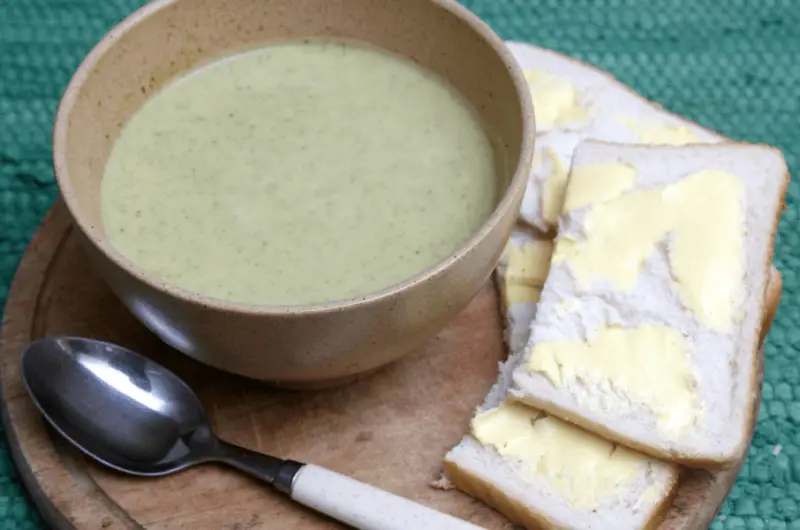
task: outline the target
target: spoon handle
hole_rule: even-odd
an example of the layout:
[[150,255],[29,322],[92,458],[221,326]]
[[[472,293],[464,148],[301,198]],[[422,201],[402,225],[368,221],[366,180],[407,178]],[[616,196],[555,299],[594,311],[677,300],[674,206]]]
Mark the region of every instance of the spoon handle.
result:
[[480,527],[343,475],[315,465],[280,459],[227,443],[216,439],[214,460],[226,463],[252,476],[267,482],[299,503],[360,530],[479,530]]
[[480,527],[343,475],[312,464],[306,464],[297,471],[292,484],[291,498],[304,505],[360,530],[479,530]]

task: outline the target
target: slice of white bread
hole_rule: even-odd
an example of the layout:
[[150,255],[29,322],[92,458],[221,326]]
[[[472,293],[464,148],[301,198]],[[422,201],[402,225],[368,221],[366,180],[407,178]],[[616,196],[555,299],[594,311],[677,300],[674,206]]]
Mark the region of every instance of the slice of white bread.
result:
[[[540,126],[535,146],[536,156],[519,217],[527,226],[515,230],[507,248],[522,247],[526,241],[543,241],[554,234],[567,183],[567,177],[575,148],[582,139],[588,138],[621,143],[666,143],[674,145],[696,142],[717,143],[730,139],[674,114],[647,100],[609,74],[591,65],[551,50],[520,42],[508,41],[507,46],[525,72],[545,72],[550,78],[549,90],[540,91],[534,78],[531,83],[532,92],[541,106],[555,99],[556,107],[574,96],[580,106],[589,109],[588,120]],[[504,336],[510,351],[516,351],[527,340],[536,305],[533,300],[523,300],[525,296],[538,298],[543,282],[537,278],[528,280],[525,287],[514,289],[520,282],[515,278],[505,278],[505,255],[496,271],[496,284],[503,295],[501,308],[506,320]],[[555,91],[559,84],[571,86],[575,91],[565,99]],[[537,262],[547,246],[536,242]],[[508,285],[517,292],[515,297],[504,296]],[[772,274],[779,274],[773,267]]]
[[[522,219],[542,232],[553,232],[554,224],[544,221],[542,196],[546,183],[556,184],[554,205],[559,214],[566,181],[565,177],[575,147],[584,138],[595,138],[625,142],[679,144],[693,142],[718,142],[726,139],[697,125],[671,114],[648,102],[626,87],[614,81],[612,76],[561,54],[522,43],[507,43],[524,68],[543,71],[560,78],[574,80],[575,92],[566,96],[574,97],[590,109],[588,121],[557,124],[538,129],[549,131],[537,137],[537,151],[540,164],[534,168],[522,210]],[[482,447],[470,435],[448,454],[448,476],[460,488],[498,509],[512,520],[524,524],[530,528],[542,526],[552,528],[558,519],[550,512],[548,503],[540,510],[524,500],[532,494],[524,484],[507,492],[498,478],[497,469],[503,469],[505,478],[517,466],[501,458],[492,448]],[[494,277],[501,295],[501,309],[506,315],[505,340],[511,351],[516,351],[529,334],[529,325],[536,312],[536,301],[541,291],[543,263],[550,247],[542,242],[545,236],[534,234],[522,227],[514,232]],[[772,322],[780,296],[780,274],[772,267],[761,333],[762,339]],[[503,400],[508,376],[515,361],[509,361],[501,370],[501,375],[480,410],[497,405]],[[484,469],[486,474],[476,473],[473,457],[496,463],[498,468]],[[622,91],[618,94],[593,88],[609,84],[618,85]],[[552,179],[555,162],[561,163],[561,181]],[[559,80],[545,79],[550,89],[558,86]],[[551,94],[559,104],[565,101],[563,94]],[[534,260],[532,264],[510,264],[515,260]],[[491,456],[482,456],[470,449],[488,452]],[[437,486],[451,487],[446,478]],[[603,111],[607,108],[615,109],[616,115]],[[579,523],[581,528],[600,528]],[[627,528],[614,523],[610,528]],[[523,489],[523,497],[513,495]]]
[[[575,148],[581,140],[592,139],[623,143],[680,145],[690,143],[716,143],[726,141],[725,137],[667,111],[644,98],[606,72],[570,57],[525,43],[509,41],[507,45],[528,78],[534,102],[534,109],[537,119],[537,135],[533,165],[520,213],[521,220],[540,232],[552,234],[555,230],[566,183],[566,176]],[[575,113],[576,106],[584,111]],[[577,115],[583,119],[572,119]]]
[[[533,421],[550,422],[542,432],[553,444],[535,466],[501,455],[495,447],[482,445],[473,435],[467,435],[444,458],[445,478],[457,488],[495,508],[511,520],[528,528],[636,530],[650,527],[659,520],[677,489],[679,474],[678,466],[660,461],[615,445],[599,437],[533,409],[527,409]],[[512,372],[522,358],[518,353],[501,365],[499,378],[477,411],[476,417],[502,406],[523,406],[504,401]],[[603,476],[621,463],[631,470],[623,485]],[[558,468],[559,464],[583,470],[580,476],[562,472]],[[580,488],[591,486],[596,497],[588,497]]]
[[[552,240],[520,226],[513,231],[495,272],[495,283],[499,293],[500,312],[504,319],[503,338],[509,352],[518,352],[527,343],[530,335],[530,328],[536,314],[536,310],[546,278],[542,274],[546,262],[546,272],[549,272],[550,260],[552,253]],[[774,266],[770,268],[770,289],[777,289],[777,293],[767,297],[766,316],[765,326],[762,330],[762,335],[766,335],[777,310],[781,284],[781,277],[779,272]]]
[[[445,456],[445,476],[436,483],[436,487],[445,488],[455,487],[498,510],[510,520],[531,529],[549,528],[603,529],[596,520],[587,521],[581,509],[568,504],[554,511],[551,495],[560,496],[549,487],[545,479],[533,481],[529,478],[519,478],[520,465],[511,459],[503,458],[493,448],[481,445],[470,434]],[[521,353],[513,354],[508,361],[500,365],[500,375],[477,412],[482,412],[497,406],[504,401],[511,374],[514,368],[521,360]],[[641,527],[644,520],[646,529],[655,527],[663,510],[667,508],[672,491],[659,504],[651,506],[649,514],[639,510],[637,515],[623,514],[621,519],[604,527],[618,530]],[[761,342],[770,327],[779,303],[781,291],[781,278],[779,272],[772,268],[765,297]],[[549,490],[549,494],[541,495],[542,489]],[[529,482],[536,482],[538,486],[530,487]]]
[[[575,260],[554,261],[544,287],[524,359],[514,372],[511,396],[617,442],[652,455],[698,467],[726,466],[738,460],[746,449],[753,413],[751,405],[755,388],[755,358],[765,308],[764,299],[774,239],[788,181],[787,167],[779,151],[769,147],[743,144],[672,146],[637,146],[588,141],[577,147],[572,169],[598,164],[626,164],[636,169],[630,191],[619,187],[618,196],[686,180],[688,174],[708,170],[723,170],[744,188],[739,198],[743,216],[742,277],[733,296],[733,322],[718,329],[687,306],[670,261],[676,242],[670,237],[661,238],[644,258],[644,265],[630,288],[615,287],[606,277],[578,280]],[[603,325],[618,330],[667,329],[682,336],[668,350],[658,341],[638,380],[624,380],[631,375],[596,371],[608,369],[609,349],[590,359],[596,366],[591,371],[586,361],[575,362],[575,349],[564,358],[552,353],[568,341],[573,346],[595,338]],[[586,223],[592,223],[592,211],[612,198],[607,194],[614,176],[609,173],[607,182],[594,182],[603,198],[561,215],[556,249],[584,248]],[[627,232],[635,233],[635,221],[605,243],[624,245]],[[675,392],[675,403],[648,401],[641,396],[664,398],[659,390]],[[693,416],[680,430],[666,424],[662,419],[684,419]],[[572,178],[567,189],[567,201],[581,192]],[[673,374],[653,372],[681,365],[685,371]],[[667,351],[680,352],[667,363],[663,357]],[[539,365],[531,372],[530,363]]]

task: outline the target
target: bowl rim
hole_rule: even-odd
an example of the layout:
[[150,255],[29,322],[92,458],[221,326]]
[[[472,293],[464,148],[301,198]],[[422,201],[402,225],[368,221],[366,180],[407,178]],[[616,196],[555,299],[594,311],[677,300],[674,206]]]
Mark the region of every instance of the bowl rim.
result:
[[84,58],[70,80],[58,105],[52,138],[54,175],[61,195],[74,222],[92,246],[128,275],[162,293],[189,304],[200,305],[208,309],[250,315],[295,316],[336,312],[379,303],[418,284],[442,274],[476,247],[507,214],[524,190],[528,180],[529,164],[523,162],[532,160],[535,135],[535,121],[532,99],[521,68],[503,40],[478,16],[455,0],[427,0],[462,21],[487,43],[504,65],[512,80],[522,111],[522,144],[514,173],[502,197],[489,216],[476,231],[454,251],[431,266],[401,281],[359,296],[312,304],[284,305],[254,304],[231,301],[199,294],[171,283],[147,271],[123,255],[105,238],[94,237],[93,228],[83,216],[71,183],[66,156],[69,117],[74,107],[81,88],[101,59],[114,45],[118,39],[138,24],[162,10],[184,0],[153,0],[133,12],[108,31]]

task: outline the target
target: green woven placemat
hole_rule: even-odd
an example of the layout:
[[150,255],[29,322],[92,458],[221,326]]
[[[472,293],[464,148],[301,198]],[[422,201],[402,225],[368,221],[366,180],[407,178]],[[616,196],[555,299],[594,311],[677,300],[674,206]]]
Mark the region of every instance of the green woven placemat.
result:
[[[783,149],[791,170],[797,170],[797,157],[800,152],[800,2],[791,0],[463,0],[505,39],[527,41],[561,51],[606,69],[648,97],[677,112],[736,139],[772,144]],[[51,130],[60,94],[82,58],[106,30],[142,3],[138,0],[0,0],[0,306],[4,305],[13,273],[28,241],[56,194],[51,167]],[[777,244],[775,263],[785,276],[782,304],[766,344],[764,400],[755,437],[740,478],[712,529],[800,530],[800,308],[794,305],[800,293],[800,240],[797,205],[800,183],[792,182]],[[20,488],[4,439],[0,444],[0,528],[7,530],[41,528],[41,522]]]

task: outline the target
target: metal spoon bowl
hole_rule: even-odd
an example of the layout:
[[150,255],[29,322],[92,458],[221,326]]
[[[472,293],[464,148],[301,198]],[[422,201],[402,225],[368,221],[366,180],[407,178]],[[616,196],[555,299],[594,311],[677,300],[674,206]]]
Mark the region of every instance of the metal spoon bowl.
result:
[[258,453],[222,441],[213,434],[201,403],[195,393],[177,376],[165,368],[133,351],[110,343],[83,338],[57,337],[37,340],[24,349],[21,364],[22,378],[30,396],[47,421],[63,436],[88,456],[109,467],[128,474],[155,477],[175,473],[193,465],[209,462],[224,463],[266,482],[303,504],[357,528],[368,530],[398,530],[412,528],[423,530],[462,530],[479,528],[474,525],[320,467]]

